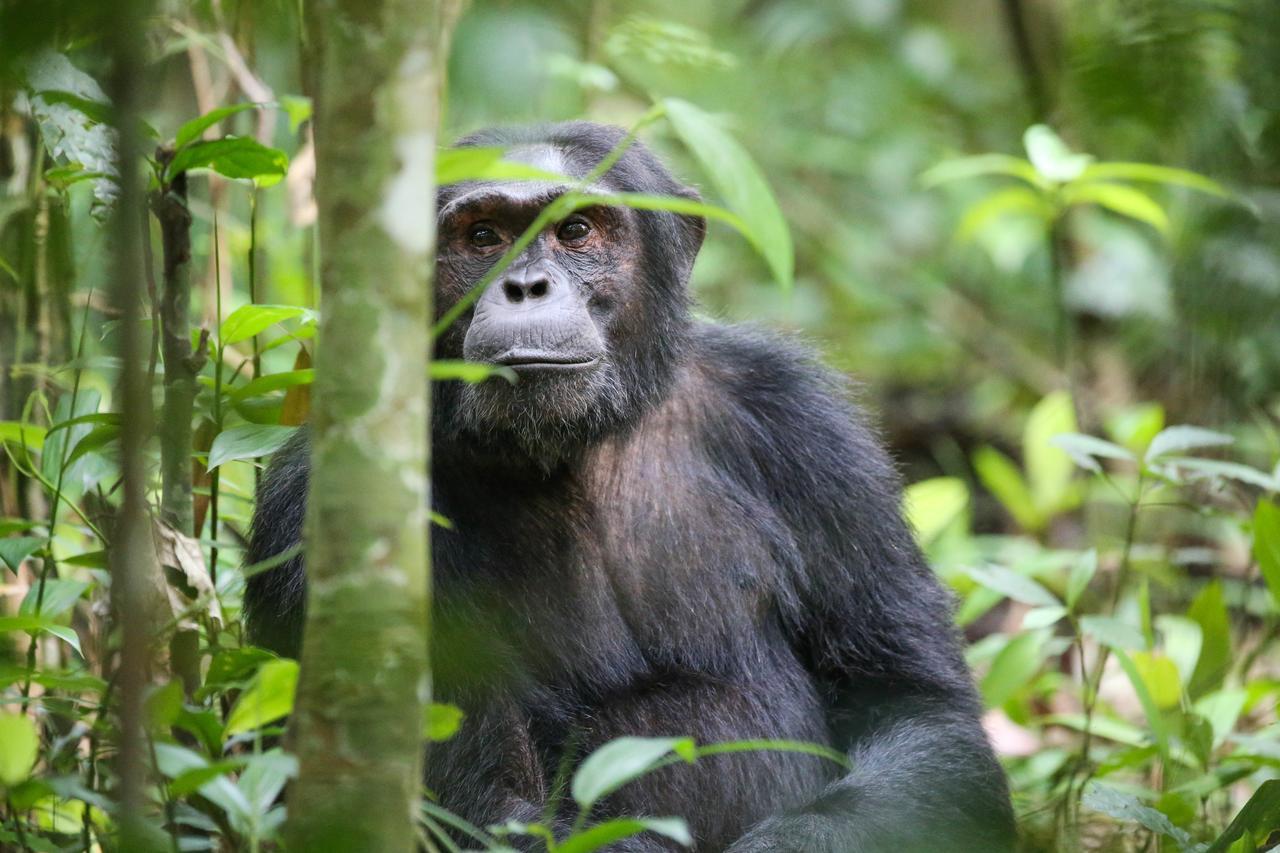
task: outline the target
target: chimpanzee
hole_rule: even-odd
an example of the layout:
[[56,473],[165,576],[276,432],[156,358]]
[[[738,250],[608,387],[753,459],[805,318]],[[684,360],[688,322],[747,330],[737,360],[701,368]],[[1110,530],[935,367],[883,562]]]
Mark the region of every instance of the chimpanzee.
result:
[[[601,204],[576,212],[546,229],[436,344],[436,357],[504,365],[518,382],[439,383],[434,393],[432,477],[435,509],[452,523],[432,533],[436,585],[432,649],[436,694],[468,714],[458,736],[429,750],[426,784],[447,808],[476,824],[540,820],[564,773],[594,748],[621,735],[692,735],[702,745],[750,737],[815,742],[848,753],[851,771],[821,757],[773,751],[728,754],[664,768],[625,786],[598,808],[596,817],[681,815],[687,819],[698,851],[998,851],[1012,848],[1014,832],[1005,780],[979,723],[980,707],[953,628],[949,598],[924,562],[900,513],[900,484],[893,465],[846,398],[845,386],[806,351],[771,334],[692,318],[687,283],[706,225],[695,216]],[[444,312],[469,290],[563,187],[553,182],[471,181],[439,189],[437,310]],[[588,175],[624,137],[615,127],[572,123],[475,133],[459,146],[503,146],[508,157],[575,179]],[[271,463],[259,494],[248,559],[261,562],[300,541],[308,483],[308,446],[302,434]],[[305,598],[304,567],[297,558],[250,580],[245,603],[253,641],[287,654],[299,650]],[[591,189],[698,198],[638,142]],[[621,851],[671,850],[672,842],[644,834],[609,848]]]

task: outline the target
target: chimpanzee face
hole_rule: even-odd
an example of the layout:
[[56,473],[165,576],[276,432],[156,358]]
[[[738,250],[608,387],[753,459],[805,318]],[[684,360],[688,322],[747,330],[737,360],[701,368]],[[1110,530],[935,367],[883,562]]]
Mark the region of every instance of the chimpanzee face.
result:
[[[665,387],[683,332],[687,313],[684,287],[691,261],[670,262],[686,253],[688,240],[670,235],[665,247],[662,233],[682,218],[602,204],[577,211],[546,227],[437,343],[437,356],[503,366],[516,374],[515,384],[499,378],[438,391],[437,432],[478,446],[507,460],[523,457],[547,469],[576,450],[626,424]],[[469,182],[444,189],[439,196],[437,310],[443,313],[480,281],[547,205],[569,189],[549,182]],[[576,157],[551,141],[511,146],[506,157],[574,178],[588,173],[608,150],[608,146],[594,159],[578,150]],[[663,171],[670,188],[627,180],[627,168],[586,191],[674,192],[677,187]],[[690,220],[686,228],[701,231],[701,222]]]

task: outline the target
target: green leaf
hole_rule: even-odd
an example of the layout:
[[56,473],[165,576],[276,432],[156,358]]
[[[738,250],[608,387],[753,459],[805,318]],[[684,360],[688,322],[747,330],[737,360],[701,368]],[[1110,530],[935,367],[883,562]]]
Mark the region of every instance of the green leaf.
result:
[[571,792],[574,799],[584,811],[589,810],[601,799],[627,783],[647,773],[669,755],[675,753],[691,761],[696,746],[691,738],[660,738],[624,737],[612,741],[599,748],[584,760],[572,778]]
[[293,708],[298,676],[298,663],[288,659],[276,659],[263,664],[251,684],[240,696],[230,713],[225,728],[225,735],[229,736],[258,729],[269,723],[288,715]]
[[1142,191],[1124,185],[1104,183],[1084,183],[1076,182],[1064,189],[1064,200],[1071,205],[1095,204],[1122,216],[1144,222],[1163,234],[1167,234],[1170,227],[1168,215],[1160,204]]
[[283,151],[265,146],[253,139],[245,137],[228,136],[217,140],[195,142],[179,150],[165,170],[166,180],[170,180],[179,173],[200,168],[209,168],[226,177],[234,179],[257,179],[278,180],[286,174],[288,167],[288,157]]
[[978,449],[973,455],[973,465],[978,478],[991,494],[995,496],[1023,529],[1034,532],[1040,529],[1046,521],[1038,511],[1020,471],[1010,458],[994,448],[985,446]]
[[750,240],[754,239],[754,233],[746,222],[736,214],[721,207],[704,202],[677,196],[627,192],[584,196],[574,207],[583,207],[598,204],[611,204],[645,210],[661,210],[721,221],[729,225]]
[[1221,460],[1184,457],[1167,457],[1161,462],[1161,467],[1170,466],[1199,476],[1188,479],[1211,479],[1224,478],[1247,483],[1271,492],[1280,491],[1280,480],[1271,474],[1240,463]]
[[1054,209],[1043,197],[1024,187],[1016,186],[1002,189],[984,196],[966,209],[957,227],[956,240],[961,243],[966,243],[974,239],[990,224],[1007,216],[1019,214],[1030,216],[1046,226],[1054,216]]
[[[1143,709],[1150,730],[1162,757],[1168,760],[1169,748],[1168,734],[1157,703],[1143,676],[1143,672],[1135,662],[1123,649],[1113,647],[1112,652],[1126,674]],[[1169,662],[1173,684],[1177,684],[1176,668]],[[1165,672],[1163,677],[1169,677],[1169,673]]]
[[1030,682],[1044,661],[1048,633],[1042,630],[1020,632],[1012,638],[996,656],[981,683],[981,690],[986,707],[999,708]]
[[1144,458],[1145,463],[1149,464],[1166,455],[1211,447],[1227,445],[1234,443],[1234,438],[1226,434],[1194,426],[1178,425],[1165,428],[1152,439]]
[[1177,168],[1143,163],[1127,162],[1102,162],[1089,165],[1080,176],[1080,180],[1123,180],[1164,184],[1189,188],[1224,198],[1230,198],[1230,193],[1216,181],[1194,172]]
[[1096,573],[1098,565],[1097,549],[1091,549],[1082,555],[1074,564],[1068,579],[1065,597],[1067,606],[1073,610]]
[[29,450],[38,452],[42,449],[47,430],[41,427],[32,424],[15,421],[0,421],[0,442],[10,442],[25,447]]
[[904,503],[907,516],[921,543],[927,545],[937,538],[968,508],[970,498],[967,484],[957,477],[937,477],[912,484],[906,489]]
[[39,734],[33,721],[25,715],[0,713],[0,785],[12,787],[27,779],[38,757],[39,745]]
[[1079,621],[1081,632],[1114,650],[1143,649],[1148,645],[1140,629],[1115,617],[1095,615],[1083,616]]
[[1095,782],[1090,782],[1085,791],[1082,800],[1083,805],[1090,809],[1107,815],[1121,822],[1136,823],[1154,833],[1174,839],[1177,844],[1184,849],[1190,846],[1191,840],[1188,833],[1174,825],[1167,816],[1155,809],[1144,804],[1135,796]]
[[1175,663],[1169,656],[1157,652],[1135,651],[1130,656],[1133,664],[1154,703],[1156,708],[1161,710],[1177,707],[1181,698],[1181,681],[1179,669]]
[[1267,838],[1273,831],[1280,828],[1280,780],[1272,779],[1262,783],[1225,830],[1208,849],[1207,853],[1223,853],[1233,841],[1246,833],[1261,839]]
[[37,537],[10,537],[0,539],[0,561],[9,567],[13,572],[17,572],[21,563],[44,545],[46,539]]
[[310,98],[303,96],[286,94],[279,97],[280,104],[288,116],[290,132],[295,134],[303,123],[311,118],[313,113],[313,106]]
[[225,106],[214,109],[197,118],[191,120],[183,124],[179,129],[175,137],[174,144],[174,149],[180,149],[192,142],[196,141],[206,130],[229,116],[251,109],[260,109],[268,105],[249,102]]
[[677,134],[698,160],[729,209],[746,223],[754,246],[767,262],[775,279],[785,288],[791,288],[794,272],[794,252],[791,236],[781,211],[764,177],[744,148],[706,113],[688,102],[677,99],[666,99],[663,103],[666,114]]
[[1034,630],[1049,627],[1055,624],[1069,614],[1067,608],[1059,605],[1053,606],[1043,606],[1034,608],[1026,612],[1021,624],[1022,630]]
[[575,183],[574,178],[540,169],[523,163],[504,160],[505,149],[493,147],[444,148],[437,151],[435,164],[436,184],[440,186],[467,181],[496,180],[537,180],[566,186]]
[[1095,457],[1108,458],[1127,461],[1136,461],[1134,454],[1119,445],[1088,435],[1071,432],[1055,435],[1050,439],[1050,443],[1066,452],[1078,466],[1095,473],[1101,473],[1103,469]]
[[584,831],[575,834],[556,846],[557,853],[588,853],[602,849],[610,844],[650,831],[671,839],[684,846],[692,846],[693,840],[684,820],[677,818],[619,818],[597,824]]
[[492,377],[499,377],[514,385],[519,377],[511,368],[499,365],[453,360],[432,360],[429,366],[429,376],[432,381],[441,381],[458,380],[472,384],[482,383]]
[[208,457],[207,470],[213,470],[227,462],[261,457],[273,453],[286,443],[298,427],[260,424],[246,424],[222,431],[213,441]]
[[1051,128],[1041,123],[1030,127],[1024,132],[1023,141],[1029,160],[1037,172],[1050,182],[1063,183],[1077,179],[1094,159],[1089,155],[1073,152]]
[[1060,607],[1061,603],[1056,596],[1035,580],[1004,567],[992,564],[987,566],[967,568],[966,573],[982,586],[1000,593],[1006,597],[1035,607]]
[[431,702],[424,710],[424,737],[431,742],[440,742],[445,741],[453,737],[459,729],[465,713],[457,706],[451,704]]
[[[39,615],[48,618],[54,618],[70,610],[92,584],[82,581],[51,578],[44,581],[44,592]],[[37,582],[31,586],[19,607],[19,615],[36,615],[36,602],[41,585]]]
[[313,383],[315,374],[314,369],[301,369],[281,372],[258,377],[241,386],[230,391],[229,396],[236,401],[247,399],[264,395],[275,391]]
[[1044,188],[1047,184],[1029,161],[1010,155],[994,153],[946,160],[935,165],[922,174],[920,179],[923,187],[930,188],[949,182],[987,176],[999,175],[1018,178],[1037,188]]
[[275,324],[307,314],[307,310],[297,306],[249,304],[236,309],[223,321],[219,329],[220,343],[225,346],[235,344],[253,337]]
[[1192,602],[1186,615],[1200,625],[1202,636],[1202,648],[1188,691],[1194,699],[1218,687],[1231,667],[1232,655],[1229,619],[1220,582],[1214,581],[1205,586]]
[[63,625],[47,625],[43,628],[49,633],[68,643],[75,651],[83,657],[83,653],[78,634],[72,627]]
[[1075,472],[1075,465],[1071,457],[1050,441],[1057,435],[1075,432],[1077,428],[1071,396],[1063,390],[1046,395],[1032,409],[1023,432],[1023,453],[1028,485],[1039,515],[1045,518],[1067,507],[1071,493],[1071,481]]
[[[1280,609],[1280,507],[1268,500],[1263,499],[1258,502],[1253,519],[1253,553],[1258,562],[1261,573],[1276,605]],[[0,540],[1,545],[6,540]]]

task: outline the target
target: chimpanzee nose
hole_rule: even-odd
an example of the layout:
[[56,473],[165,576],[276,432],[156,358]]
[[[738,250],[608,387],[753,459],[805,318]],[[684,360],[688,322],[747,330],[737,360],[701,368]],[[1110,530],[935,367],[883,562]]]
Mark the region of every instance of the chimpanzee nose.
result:
[[543,299],[552,293],[553,287],[551,278],[542,264],[534,264],[509,273],[502,282],[502,291],[508,303],[519,303]]

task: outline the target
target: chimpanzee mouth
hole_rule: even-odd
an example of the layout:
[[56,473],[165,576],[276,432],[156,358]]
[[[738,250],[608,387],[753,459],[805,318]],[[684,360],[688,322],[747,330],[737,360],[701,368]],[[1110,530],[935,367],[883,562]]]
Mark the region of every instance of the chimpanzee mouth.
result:
[[518,372],[533,371],[551,371],[568,372],[588,369],[600,363],[600,358],[582,355],[519,350],[521,351],[511,351],[494,359],[495,364],[511,368]]

